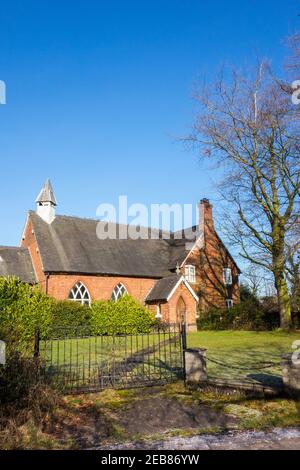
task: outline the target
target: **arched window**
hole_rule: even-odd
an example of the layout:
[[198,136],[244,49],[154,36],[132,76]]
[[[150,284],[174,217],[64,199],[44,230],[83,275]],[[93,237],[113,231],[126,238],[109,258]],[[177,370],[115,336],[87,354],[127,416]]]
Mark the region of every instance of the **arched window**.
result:
[[122,283],[118,283],[115,287],[112,293],[111,299],[115,301],[117,301],[123,296],[128,294],[128,292],[124,285]]
[[90,295],[86,287],[80,282],[78,282],[72,289],[69,294],[69,300],[71,300],[82,304],[83,305],[90,305],[91,301]]

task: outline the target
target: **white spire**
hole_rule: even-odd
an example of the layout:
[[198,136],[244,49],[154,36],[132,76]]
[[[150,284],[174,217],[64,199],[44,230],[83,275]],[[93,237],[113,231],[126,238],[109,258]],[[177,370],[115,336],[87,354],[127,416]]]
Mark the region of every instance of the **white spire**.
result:
[[50,179],[47,179],[46,183],[40,192],[36,200],[37,206],[37,213],[46,223],[51,224],[55,218],[55,208],[57,204],[56,198],[51,184]]

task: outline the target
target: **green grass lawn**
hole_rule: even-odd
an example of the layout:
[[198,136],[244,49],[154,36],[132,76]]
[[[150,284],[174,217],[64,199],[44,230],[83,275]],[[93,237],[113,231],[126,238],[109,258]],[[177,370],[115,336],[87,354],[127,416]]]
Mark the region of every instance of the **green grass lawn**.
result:
[[[228,379],[244,379],[259,382],[263,381],[271,384],[281,376],[281,371],[280,360],[282,355],[292,351],[292,346],[293,342],[300,339],[300,333],[286,333],[281,331],[265,332],[243,331],[199,331],[188,334],[188,348],[198,347],[207,349],[207,363],[209,376],[214,377]],[[272,367],[267,367],[272,363],[277,364]]]

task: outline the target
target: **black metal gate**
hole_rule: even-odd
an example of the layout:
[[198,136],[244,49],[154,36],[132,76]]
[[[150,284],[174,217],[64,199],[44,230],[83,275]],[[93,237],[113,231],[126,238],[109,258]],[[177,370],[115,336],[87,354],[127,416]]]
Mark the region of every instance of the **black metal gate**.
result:
[[112,332],[98,335],[91,335],[86,329],[74,330],[59,329],[47,339],[39,341],[39,351],[41,370],[66,392],[91,392],[111,387],[120,388],[138,387],[168,383],[184,377],[183,348],[186,343],[185,334],[185,328],[177,324],[162,324],[144,332],[136,332],[134,328],[126,328],[125,332],[121,334]]

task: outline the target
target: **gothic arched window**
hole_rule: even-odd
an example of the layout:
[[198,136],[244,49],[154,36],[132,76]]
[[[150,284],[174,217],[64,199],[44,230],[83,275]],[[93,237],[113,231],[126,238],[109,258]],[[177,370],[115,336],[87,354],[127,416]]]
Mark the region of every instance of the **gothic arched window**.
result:
[[71,300],[82,304],[83,305],[90,305],[91,301],[91,300],[89,292],[83,283],[79,282],[75,284],[75,285],[71,290],[69,294],[69,300]]
[[128,292],[124,285],[122,283],[118,283],[115,287],[112,293],[111,298],[112,300],[117,301],[123,296],[128,294]]

